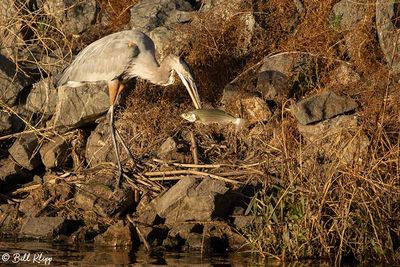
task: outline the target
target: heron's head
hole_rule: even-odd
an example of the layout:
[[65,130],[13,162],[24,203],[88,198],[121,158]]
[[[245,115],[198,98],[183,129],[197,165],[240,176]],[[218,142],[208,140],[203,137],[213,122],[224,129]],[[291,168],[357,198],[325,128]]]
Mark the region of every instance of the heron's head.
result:
[[195,83],[192,72],[191,72],[190,68],[186,62],[180,57],[172,54],[168,56],[168,60],[170,64],[171,69],[176,72],[189,93],[190,96],[196,109],[202,108],[201,107],[201,103],[196,84]]

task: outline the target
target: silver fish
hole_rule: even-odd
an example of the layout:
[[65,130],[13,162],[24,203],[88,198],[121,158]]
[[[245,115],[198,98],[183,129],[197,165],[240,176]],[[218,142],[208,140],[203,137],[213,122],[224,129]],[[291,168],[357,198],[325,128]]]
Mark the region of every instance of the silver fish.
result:
[[184,119],[190,122],[198,122],[206,125],[214,123],[223,124],[221,125],[234,124],[236,127],[236,131],[240,130],[244,126],[246,122],[244,119],[235,117],[229,114],[222,110],[216,109],[196,109],[179,115]]

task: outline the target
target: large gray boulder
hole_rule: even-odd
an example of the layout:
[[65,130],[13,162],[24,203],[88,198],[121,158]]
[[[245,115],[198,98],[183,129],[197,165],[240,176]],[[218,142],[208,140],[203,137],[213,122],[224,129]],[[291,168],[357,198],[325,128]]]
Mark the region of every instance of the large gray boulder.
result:
[[64,218],[60,217],[40,217],[36,218],[32,217],[28,217],[23,224],[19,234],[20,237],[31,238],[50,239],[54,237],[59,234],[63,234],[63,233],[67,232],[67,227],[68,222]]
[[169,27],[183,22],[187,22],[187,16],[186,12],[194,11],[189,2],[184,0],[162,0],[156,1],[140,0],[137,4],[132,7],[130,11],[131,13],[131,19],[130,23],[132,28],[137,28],[141,30],[146,32],[150,32],[159,27]]
[[307,144],[304,149],[303,154],[304,159],[314,165],[316,161],[320,163],[329,162],[333,160],[338,160],[343,164],[348,164],[359,163],[367,151],[370,142],[368,137],[359,125],[357,116],[351,115],[343,115],[314,124],[310,125],[306,125],[298,124],[299,131],[304,138]]
[[166,192],[162,195],[150,203],[155,209],[159,216],[166,219],[165,223],[168,225],[175,225],[179,223],[190,221],[210,221],[217,217],[223,218],[230,207],[230,202],[224,196],[228,189],[224,182],[207,178],[200,180],[193,178],[183,178]]
[[7,57],[11,57],[13,53],[13,48],[20,43],[22,39],[20,35],[20,32],[22,24],[18,22],[18,9],[16,5],[16,0],[2,0],[0,3],[0,43],[1,41],[0,49],[0,53],[7,56]]
[[12,125],[11,116],[6,112],[0,110],[0,136],[3,135],[9,134],[12,130]]
[[166,55],[165,52],[173,40],[175,45],[179,42],[176,35],[174,33],[177,25],[187,22],[191,20],[191,12],[193,9],[189,2],[184,0],[162,0],[156,1],[140,0],[137,4],[132,7],[130,11],[131,15],[130,25],[132,28],[136,28],[148,34],[154,42],[158,52],[162,59]]
[[95,21],[97,12],[97,6],[95,0],[82,1],[76,0],[53,0],[51,1],[46,1],[44,5],[44,10],[46,14],[53,17],[58,25],[68,34],[79,34],[83,32],[89,28]]
[[373,5],[361,4],[359,2],[350,0],[342,0],[334,5],[331,16],[330,21],[332,28],[337,31],[343,33],[347,50],[350,57],[358,57],[359,50],[361,45],[359,39],[360,37],[356,35],[359,34],[359,29],[358,25],[363,24],[371,13],[372,12]]
[[19,94],[26,86],[30,84],[30,80],[24,75],[18,71],[16,65],[12,62],[2,55],[0,55],[0,101],[11,107],[15,105],[17,101]]
[[95,244],[104,246],[108,246],[117,247],[126,246],[131,247],[133,244],[132,226],[128,223],[129,224],[125,224],[124,221],[121,220],[116,223],[110,226],[103,234],[96,236],[94,240]]
[[63,164],[67,157],[70,150],[70,144],[68,140],[61,136],[55,136],[57,137],[53,138],[49,141],[43,145],[42,145],[40,149],[40,153],[42,161],[46,168],[47,169],[56,168],[54,167],[59,167]]
[[104,122],[99,123],[94,131],[93,130],[87,140],[86,146],[85,153],[86,162],[92,167],[104,162],[115,162],[116,164],[116,159],[113,146],[111,139],[109,123],[106,121],[102,121]]
[[19,165],[28,170],[33,170],[41,164],[41,160],[40,155],[38,150],[38,146],[39,146],[37,137],[33,134],[29,135],[23,136],[16,140],[9,150],[11,156]]
[[347,112],[353,111],[359,106],[353,99],[336,95],[335,93],[329,91],[308,98],[301,101],[295,104],[291,107],[291,111],[300,123],[304,125],[328,119],[333,117],[337,115],[343,114]]
[[10,158],[0,159],[0,184],[2,184],[1,188],[3,188],[8,185],[14,185],[18,183],[20,183],[27,182],[32,176],[32,175],[21,167],[15,162],[11,159]]
[[55,110],[54,121],[54,127],[63,130],[80,127],[93,122],[101,116],[105,114],[109,108],[109,100],[106,83],[97,83],[95,84],[86,84],[79,87],[71,87],[63,86],[58,89],[58,102]]
[[306,84],[301,77],[312,76],[308,74],[312,71],[312,61],[309,57],[299,54],[282,53],[275,55],[266,57],[263,59],[263,63],[257,75],[257,84],[256,89],[262,96],[266,100],[271,100],[277,103],[284,101],[296,93],[296,90],[300,89],[304,90],[309,88],[300,88],[302,84]]
[[53,77],[48,77],[50,78],[43,79],[33,85],[32,89],[27,97],[27,101],[25,106],[27,110],[36,113],[43,113],[49,115],[55,113],[58,97],[57,93],[57,89],[55,88],[54,83]]
[[398,43],[398,39],[399,25],[397,21],[398,19],[398,9],[396,1],[378,0],[376,2],[376,24],[380,45],[385,57],[388,64],[392,69],[395,74],[400,74],[400,59],[399,55],[400,51]]

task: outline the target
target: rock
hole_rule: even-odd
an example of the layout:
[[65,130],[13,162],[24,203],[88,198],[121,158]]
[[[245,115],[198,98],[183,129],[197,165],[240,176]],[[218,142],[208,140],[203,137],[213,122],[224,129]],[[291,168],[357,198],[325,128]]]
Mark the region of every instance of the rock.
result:
[[95,0],[84,1],[72,0],[55,0],[53,1],[45,1],[44,8],[44,12],[48,15],[54,17],[57,24],[68,34],[79,34],[83,32],[89,28],[95,21],[97,12],[97,6]]
[[25,125],[25,124],[24,120],[29,122],[34,125],[38,128],[45,127],[45,122],[46,118],[42,117],[41,117],[39,121],[34,120],[33,118],[33,114],[25,108],[25,105],[16,105],[18,106],[13,106],[12,108],[15,113],[11,114],[12,130],[13,133],[18,132],[22,130]]
[[278,71],[270,70],[271,71],[266,71],[258,73],[257,78],[257,83],[256,90],[261,93],[263,99],[268,100],[272,100],[279,103],[284,99],[288,98],[290,96],[291,88],[291,82],[288,76]]
[[86,211],[91,211],[102,217],[110,217],[118,215],[120,213],[125,211],[133,206],[134,202],[133,194],[132,190],[116,188],[112,189],[112,187],[117,182],[113,174],[99,172],[91,176],[85,177],[85,184],[81,185],[75,195],[76,207]]
[[188,239],[190,234],[193,230],[197,223],[187,223],[181,224],[183,223],[177,223],[179,224],[172,225],[171,229],[168,234],[169,237],[176,238],[180,238],[186,240]]
[[328,91],[308,98],[301,101],[291,107],[291,110],[293,114],[297,119],[303,125],[331,118],[337,115],[343,114],[347,112],[354,111],[359,105],[353,100],[349,98],[339,96],[332,92]]
[[0,53],[7,56],[7,57],[11,58],[13,54],[13,49],[17,45],[21,43],[22,38],[20,31],[23,24],[17,21],[18,13],[18,8],[16,4],[15,0],[2,0],[0,3],[0,25],[2,26],[0,29],[0,38],[1,42]]
[[67,232],[67,226],[68,222],[64,218],[60,217],[28,217],[23,224],[18,237],[29,238],[34,238],[49,239],[54,237],[59,234],[63,234]]
[[[226,249],[227,249],[235,251],[239,251],[240,250],[245,251],[250,249],[248,243],[247,239],[241,234],[237,233],[237,231],[227,224],[223,222],[218,223],[220,224],[215,225],[214,229],[210,230],[210,235],[215,241],[215,239],[219,240],[219,244],[220,243],[217,247],[218,251],[223,252],[224,247],[225,245]],[[220,246],[222,242],[224,246]]]
[[126,224],[121,220],[115,224],[110,226],[105,233],[102,234],[95,237],[94,241],[96,245],[119,247],[123,246],[130,247],[133,245],[133,238],[130,224]]
[[175,209],[179,203],[179,201],[183,199],[188,193],[189,189],[193,187],[196,183],[196,178],[186,178],[180,180],[172,187],[167,191],[154,200],[154,206],[156,209],[157,213],[160,217],[165,218],[169,214],[171,210]]
[[26,217],[34,217],[34,215],[38,214],[42,207],[43,202],[43,198],[37,194],[30,194],[29,196],[22,200],[19,206],[18,211],[23,213]]
[[134,220],[141,223],[141,224],[150,226],[153,225],[156,220],[157,217],[157,213],[153,202],[149,202],[149,198],[145,196],[140,200],[140,201],[136,209],[136,212],[137,216]]
[[68,184],[62,180],[60,180],[55,183],[48,186],[49,192],[51,196],[55,197],[60,201],[66,201],[74,197],[74,191],[70,184]]
[[234,217],[234,224],[237,229],[240,229],[250,225],[254,218],[254,216],[250,216],[240,215]]
[[12,204],[3,204],[1,205],[0,206],[0,238],[5,237],[7,237],[7,235],[12,236],[15,234],[15,229],[20,226],[18,225],[20,224],[18,220],[17,221],[18,215],[18,211],[14,205]]
[[[110,132],[110,127],[108,121],[104,121],[99,123],[95,130],[91,133],[86,143],[85,156],[87,163],[91,166],[95,166],[101,163],[106,162],[112,162],[116,163],[116,159],[112,142]],[[122,160],[125,154],[121,154],[121,160]]]
[[[224,197],[224,195],[228,190],[224,182],[211,179],[204,179],[199,183],[193,183],[185,190],[182,191],[187,193],[177,201],[178,202],[172,210],[167,213],[159,214],[162,217],[166,218],[165,225],[173,225],[180,222],[193,221],[212,221],[215,217],[221,218],[225,217],[230,207],[230,203],[229,199]],[[174,198],[178,200],[178,197]]]
[[0,182],[1,188],[0,193],[3,189],[7,189],[9,184],[14,186],[20,183],[24,183],[29,181],[32,177],[32,174],[31,174],[23,169],[17,164],[12,160],[9,158],[5,158],[7,159],[1,159],[0,162]]
[[141,30],[146,32],[150,32],[155,29],[161,26],[165,26],[168,27],[174,24],[185,22],[187,22],[187,18],[182,21],[182,15],[184,18],[186,12],[194,11],[189,2],[182,0],[162,0],[155,2],[149,2],[144,0],[140,0],[137,4],[132,7],[130,11],[131,13],[131,19],[130,23],[132,28],[137,28]]
[[331,75],[336,83],[337,84],[344,86],[360,81],[360,75],[349,66],[350,65],[344,64],[342,64],[332,71]]
[[362,45],[360,42],[360,37],[358,36],[360,31],[359,25],[363,25],[368,20],[371,15],[373,11],[373,5],[365,5],[357,3],[351,0],[342,0],[334,5],[330,19],[330,23],[333,29],[338,32],[343,33],[344,37],[345,43],[347,50],[346,52],[350,57],[355,58],[359,57],[360,50]]
[[172,154],[178,153],[177,152],[177,142],[171,137],[169,137],[161,146],[158,153],[158,156],[163,159],[170,158],[171,158]]
[[399,27],[398,18],[398,3],[394,1],[376,0],[376,28],[378,33],[379,41],[382,50],[385,56],[386,60],[388,64],[392,69],[394,74],[396,75],[400,74],[400,59],[399,55],[400,51],[397,43]]
[[347,31],[351,29],[357,23],[365,18],[367,14],[367,9],[365,6],[350,0],[342,0],[334,5],[332,10],[331,25],[337,30],[343,31]]
[[[245,1],[239,0],[232,0],[218,1],[212,0],[210,1],[204,1],[205,6],[200,10],[207,15],[207,20],[219,22],[219,27],[233,27],[228,25],[234,25],[235,30],[235,34],[238,38],[237,42],[231,47],[232,54],[238,57],[246,55],[249,51],[249,48],[254,44],[252,41],[256,31],[259,27],[252,12],[247,13],[243,13],[243,10],[252,9],[251,4]],[[192,24],[204,24],[199,17],[194,17]]]
[[184,0],[163,0],[152,2],[141,0],[130,9],[131,16],[130,26],[141,30],[148,34],[154,42],[158,52],[162,58],[166,56],[165,52],[173,39],[177,42],[174,43],[180,43],[176,39],[178,36],[174,34],[176,26],[180,24],[185,23],[191,20],[190,12],[194,10],[193,9],[189,2]]
[[186,240],[186,244],[188,248],[188,250],[199,250],[207,252],[211,250],[211,240],[209,236],[207,235],[194,233],[190,233],[187,238]]
[[272,113],[264,100],[258,97],[254,96],[255,97],[244,98],[237,102],[237,106],[241,106],[243,110],[243,118],[244,118],[251,124],[258,122],[267,121],[272,115]]
[[18,72],[15,64],[2,55],[0,55],[0,101],[1,101],[10,107],[16,105],[19,94],[24,88],[30,84],[30,80],[24,75]]
[[107,91],[107,86],[103,83],[98,84],[88,84],[78,87],[72,88],[63,86],[59,88],[58,97],[58,102],[55,113],[54,126],[62,130],[80,127],[93,122],[105,113],[109,108],[109,99]]
[[86,150],[87,138],[84,131],[80,129],[77,129],[74,134],[71,141],[71,156],[73,164],[73,171],[78,172],[84,167],[85,163],[85,156]]
[[9,150],[11,156],[19,165],[28,170],[33,170],[41,164],[41,160],[40,155],[38,151],[38,138],[34,135],[26,135],[17,139],[14,143]]
[[6,112],[0,110],[0,135],[6,135],[12,132],[12,125],[11,116]]
[[308,88],[300,88],[305,84],[304,77],[312,76],[308,74],[312,71],[312,60],[304,55],[288,54],[281,53],[276,55],[265,57],[262,65],[257,76],[257,83],[256,90],[262,95],[263,99],[275,101],[276,103],[280,103],[295,94],[299,89],[304,90]]
[[26,109],[32,112],[37,113],[42,113],[46,114],[51,115],[55,113],[58,98],[56,89],[54,86],[54,81],[53,77],[48,77],[50,78],[43,79],[33,85],[33,87],[27,98]]
[[60,136],[56,136],[56,137],[43,145],[40,149],[40,153],[42,161],[46,168],[47,169],[56,168],[54,167],[59,167],[63,164],[67,157],[70,146],[68,141],[64,138]]
[[223,95],[221,100],[222,106],[227,112],[235,116],[243,118],[250,124],[258,122],[266,121],[273,115],[269,108],[266,102],[255,94],[233,90],[229,86],[224,89]]
[[358,162],[367,151],[370,142],[368,136],[359,128],[357,116],[346,115],[344,116],[340,116],[312,125],[298,125],[299,131],[306,141],[307,143],[307,149],[303,152],[304,156],[317,160],[319,162],[329,162],[330,160],[339,159],[342,163],[349,164]]

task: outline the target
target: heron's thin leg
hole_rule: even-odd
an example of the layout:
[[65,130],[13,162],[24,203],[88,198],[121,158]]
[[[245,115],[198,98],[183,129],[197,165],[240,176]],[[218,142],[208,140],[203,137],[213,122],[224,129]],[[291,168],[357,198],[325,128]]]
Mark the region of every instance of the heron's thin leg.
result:
[[114,148],[118,166],[117,183],[117,187],[120,187],[120,185],[122,174],[122,165],[120,159],[120,155],[118,146],[116,140],[115,136],[114,115],[114,106],[118,93],[120,84],[118,80],[113,80],[108,83],[109,97],[110,103],[110,107],[109,111],[110,115],[110,130],[112,141]]
[[[122,145],[127,154],[130,158],[132,161],[134,165],[136,161],[134,157],[133,156],[133,155],[126,144],[124,140],[121,136],[118,130],[119,129],[115,129],[115,132],[119,141]],[[117,101],[118,98],[121,93],[125,88],[125,85],[121,83],[120,83],[118,87],[118,90],[115,97],[115,101]]]
[[119,141],[122,145],[127,154],[131,159],[133,162],[134,163],[135,163],[135,159],[133,155],[129,149],[125,142],[121,136],[118,130],[119,129],[115,129],[116,136]]
[[114,105],[111,105],[109,110],[110,116],[110,129],[112,141],[113,144],[116,157],[118,166],[117,182],[117,186],[120,187],[121,178],[122,174],[122,165],[120,160],[119,149],[116,140],[115,136],[114,117]]

